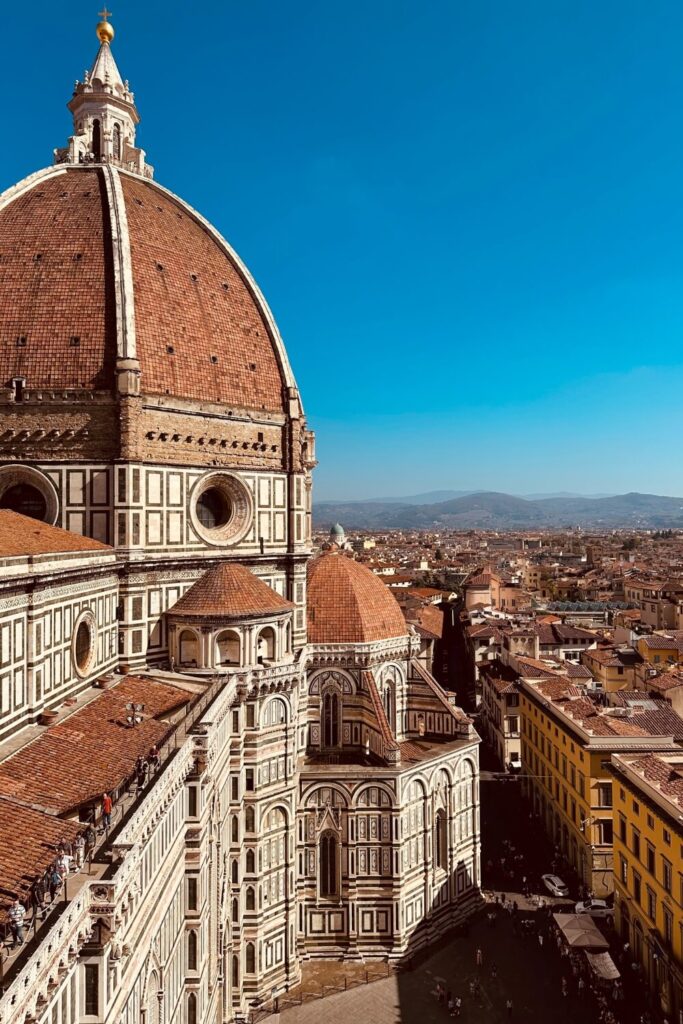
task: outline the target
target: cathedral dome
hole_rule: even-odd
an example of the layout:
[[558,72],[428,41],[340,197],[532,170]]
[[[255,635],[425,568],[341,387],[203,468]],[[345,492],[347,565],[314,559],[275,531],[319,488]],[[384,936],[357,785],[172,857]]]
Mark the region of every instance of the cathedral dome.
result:
[[139,362],[140,392],[282,414],[287,410],[288,388],[295,386],[284,348],[267,304],[241,261],[217,232],[187,204],[146,177],[113,167],[63,164],[32,176],[0,197],[0,386],[7,387],[13,378],[24,378],[26,390],[51,389],[116,390],[116,360],[124,356]]
[[307,595],[308,619],[308,638],[311,643],[366,643],[407,636],[408,629],[397,601],[387,586],[365,566],[344,555],[337,549],[330,549],[309,563]]

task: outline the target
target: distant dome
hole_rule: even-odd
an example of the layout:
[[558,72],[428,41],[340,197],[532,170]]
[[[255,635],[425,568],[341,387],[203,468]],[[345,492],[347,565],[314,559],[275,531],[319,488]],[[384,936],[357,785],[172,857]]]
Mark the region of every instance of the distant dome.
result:
[[337,522],[330,530],[330,536],[333,540],[338,537],[343,538],[345,537],[345,532],[343,527]]
[[169,610],[169,614],[184,617],[195,617],[229,619],[237,619],[277,614],[290,610],[293,606],[245,567],[235,562],[221,562],[204,573]]
[[407,636],[408,630],[402,612],[394,596],[384,583],[366,567],[334,549],[324,553],[308,564],[308,638],[310,643],[365,643]]

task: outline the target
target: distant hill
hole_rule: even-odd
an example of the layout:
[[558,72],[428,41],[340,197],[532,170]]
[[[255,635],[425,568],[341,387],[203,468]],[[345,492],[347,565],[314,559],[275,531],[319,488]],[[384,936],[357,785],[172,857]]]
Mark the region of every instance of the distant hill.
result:
[[398,528],[402,529],[473,528],[499,530],[571,527],[626,528],[642,529],[683,528],[683,498],[632,493],[602,497],[575,497],[565,496],[530,499],[497,492],[467,492],[457,497],[439,501],[416,502],[408,498],[357,502],[323,502],[314,505],[314,521],[319,527],[338,522],[347,528],[366,529]]

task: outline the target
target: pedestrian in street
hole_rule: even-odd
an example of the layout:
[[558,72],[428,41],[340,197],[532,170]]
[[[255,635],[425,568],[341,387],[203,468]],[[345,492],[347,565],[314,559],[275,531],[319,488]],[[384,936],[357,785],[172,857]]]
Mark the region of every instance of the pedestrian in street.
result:
[[476,951],[476,965],[479,970],[483,965],[483,954],[481,948],[478,947]]
[[513,1014],[513,1002],[509,997],[506,1002],[506,1007],[507,1015],[508,1019],[511,1019]]
[[568,994],[568,986],[566,978],[563,976],[561,980],[561,985],[562,995],[565,999]]
[[541,950],[543,949],[544,939],[543,933],[539,931],[538,936],[538,940],[539,946]]
[[450,989],[447,994],[446,1003],[446,1007],[449,1014],[451,1014],[454,1006],[453,997]]
[[442,1005],[444,1001],[445,992],[443,987],[440,981],[438,981],[436,989],[437,1001]]
[[497,976],[497,967],[494,961],[491,966],[491,976],[492,980],[496,980]]
[[582,998],[584,994],[585,988],[585,983],[583,977],[579,977],[577,985],[578,993],[579,997]]
[[24,937],[23,924],[26,910],[19,898],[15,898],[10,907],[9,914],[8,914],[10,926],[14,940],[13,947],[17,945],[23,945],[24,941]]

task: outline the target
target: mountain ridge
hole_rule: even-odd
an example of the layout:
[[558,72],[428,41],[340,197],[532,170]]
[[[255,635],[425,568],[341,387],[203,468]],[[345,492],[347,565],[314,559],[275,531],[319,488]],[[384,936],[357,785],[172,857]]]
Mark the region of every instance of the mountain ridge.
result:
[[323,502],[314,504],[314,520],[318,527],[340,522],[348,529],[377,529],[388,528],[411,529],[490,529],[494,530],[574,527],[630,528],[638,529],[683,528],[683,498],[634,492],[600,497],[550,497],[530,499],[495,491],[481,491],[466,493],[444,501],[415,504],[408,500],[398,501],[371,500],[360,502]]

